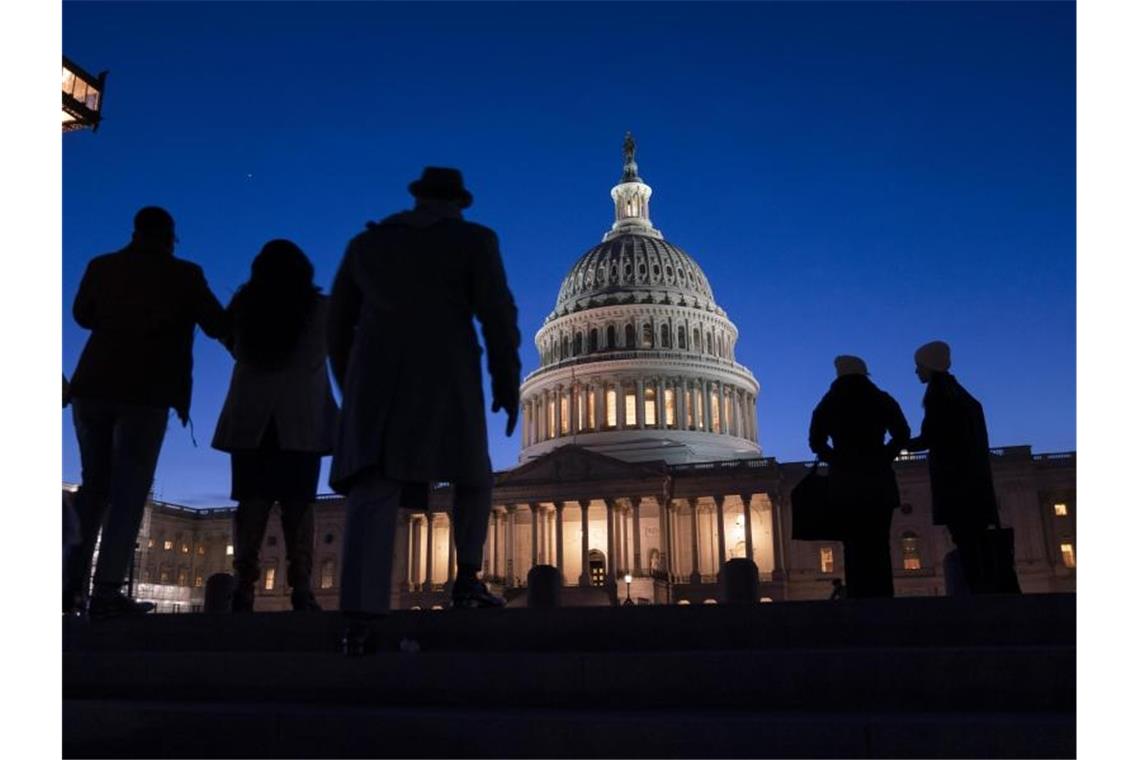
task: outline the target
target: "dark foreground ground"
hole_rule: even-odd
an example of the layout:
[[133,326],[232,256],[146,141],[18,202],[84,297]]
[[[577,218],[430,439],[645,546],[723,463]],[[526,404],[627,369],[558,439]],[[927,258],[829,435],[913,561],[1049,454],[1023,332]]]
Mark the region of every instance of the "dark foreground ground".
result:
[[64,757],[1075,757],[1076,603],[1073,595],[1029,595],[1019,597],[933,598],[729,605],[398,612],[376,626],[383,652],[351,660],[335,653],[341,622],[337,613],[185,614],[93,623],[67,618],[63,626]]

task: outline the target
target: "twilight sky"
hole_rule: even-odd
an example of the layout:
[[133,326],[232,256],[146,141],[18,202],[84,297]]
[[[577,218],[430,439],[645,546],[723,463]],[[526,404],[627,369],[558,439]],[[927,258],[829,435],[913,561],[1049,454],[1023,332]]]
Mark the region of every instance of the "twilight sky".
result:
[[[223,303],[246,278],[250,261],[267,239],[290,237],[313,259],[319,283],[328,288],[346,242],[368,221],[411,205],[405,186],[427,164],[459,166],[476,198],[466,217],[495,228],[520,313],[524,374],[538,366],[532,337],[553,305],[562,276],[613,222],[609,189],[621,176],[621,137],[634,131],[642,178],[653,187],[653,224],[699,262],[740,335],[737,356],[760,380],[759,430],[765,454],[786,461],[810,458],[806,430],[811,411],[833,378],[833,355],[850,352],[865,357],[875,382],[898,399],[914,428],[921,422],[921,388],[913,374],[912,350],[935,337],[953,345],[955,374],[985,406],[993,445],[1031,444],[1037,452],[1075,448],[1075,5],[1070,3],[698,4],[92,3],[64,2],[64,53],[91,71],[110,70],[101,129],[63,136],[63,365],[71,373],[87,335],[70,318],[71,303],[88,258],[124,245],[137,207],[163,204],[177,219],[180,256],[199,262]],[[229,457],[208,447],[232,369],[228,353],[200,333],[196,340],[192,414],[198,446],[172,416],[154,484],[159,498],[201,506],[229,504]],[[489,414],[493,463],[500,470],[516,463],[520,436],[503,437],[504,416]],[[79,480],[78,453],[69,411],[63,418],[63,479]]]

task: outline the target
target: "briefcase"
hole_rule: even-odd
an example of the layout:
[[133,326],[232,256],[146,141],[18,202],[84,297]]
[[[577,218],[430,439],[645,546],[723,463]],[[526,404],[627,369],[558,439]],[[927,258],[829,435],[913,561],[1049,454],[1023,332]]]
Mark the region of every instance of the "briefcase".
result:
[[798,540],[843,540],[844,536],[841,516],[829,497],[829,488],[828,477],[819,473],[817,461],[808,473],[791,491],[792,517],[792,538]]

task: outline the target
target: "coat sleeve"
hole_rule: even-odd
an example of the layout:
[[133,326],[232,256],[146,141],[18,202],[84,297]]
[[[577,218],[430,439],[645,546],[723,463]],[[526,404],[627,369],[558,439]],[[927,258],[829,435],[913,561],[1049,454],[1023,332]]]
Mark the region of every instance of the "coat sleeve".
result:
[[809,446],[822,462],[832,462],[834,451],[828,441],[829,436],[827,416],[824,399],[813,411],[809,431]]
[[345,384],[348,362],[362,303],[362,294],[352,273],[353,243],[350,242],[335,277],[328,304],[327,325],[327,348],[334,379],[343,392]]
[[209,287],[201,268],[196,265],[193,269],[193,290],[191,298],[194,320],[208,336],[224,341],[228,335],[229,327],[229,316]]
[[74,301],[72,311],[74,319],[78,325],[86,329],[91,330],[95,328],[97,310],[95,297],[98,290],[94,282],[96,278],[94,271],[94,262],[90,262],[86,269]]
[[497,401],[510,402],[513,395],[517,397],[520,379],[521,363],[519,356],[520,335],[517,323],[517,308],[512,294],[508,286],[499,250],[497,235],[486,229],[487,238],[481,267],[472,273],[472,297],[474,312],[480,323],[487,354],[488,370],[491,376],[493,392]]
[[909,443],[911,431],[908,423],[897,401],[888,395],[884,394],[884,400],[886,404],[887,420],[887,429],[890,437],[886,445],[890,460],[894,460]]

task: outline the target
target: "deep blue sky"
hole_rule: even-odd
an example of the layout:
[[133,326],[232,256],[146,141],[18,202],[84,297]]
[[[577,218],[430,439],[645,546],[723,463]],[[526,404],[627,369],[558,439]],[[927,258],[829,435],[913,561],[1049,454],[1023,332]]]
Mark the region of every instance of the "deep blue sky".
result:
[[[178,220],[179,255],[198,261],[223,302],[247,276],[250,259],[268,238],[291,237],[313,258],[319,283],[328,286],[346,242],[366,222],[410,205],[405,185],[427,164],[460,166],[476,199],[467,217],[497,229],[522,328],[524,373],[538,364],[532,337],[552,307],[562,276],[613,221],[609,189],[620,177],[622,136],[634,130],[642,176],[655,189],[650,215],[665,236],[697,258],[741,336],[736,355],[760,381],[759,426],[765,454],[784,460],[809,459],[805,432],[812,408],[833,378],[832,356],[851,352],[866,358],[875,381],[898,398],[914,427],[920,423],[922,388],[913,377],[912,349],[935,337],[952,343],[956,375],[985,405],[994,445],[1030,444],[1038,451],[1073,449],[1075,438],[1075,5],[1066,3],[538,4],[66,3],[64,7],[63,51],[90,70],[109,69],[104,122],[98,132],[67,135],[63,141],[63,363],[70,374],[87,335],[70,318],[69,308],[87,259],[126,243],[132,214],[142,204],[166,205]],[[199,447],[174,420],[168,433],[154,485],[161,498],[193,504],[228,504],[228,456],[208,448],[232,366],[224,349],[198,335],[192,415]],[[518,437],[502,437],[503,416],[490,419],[493,464],[506,469],[518,459]],[[63,477],[74,482],[80,472],[70,417],[65,415]]]

